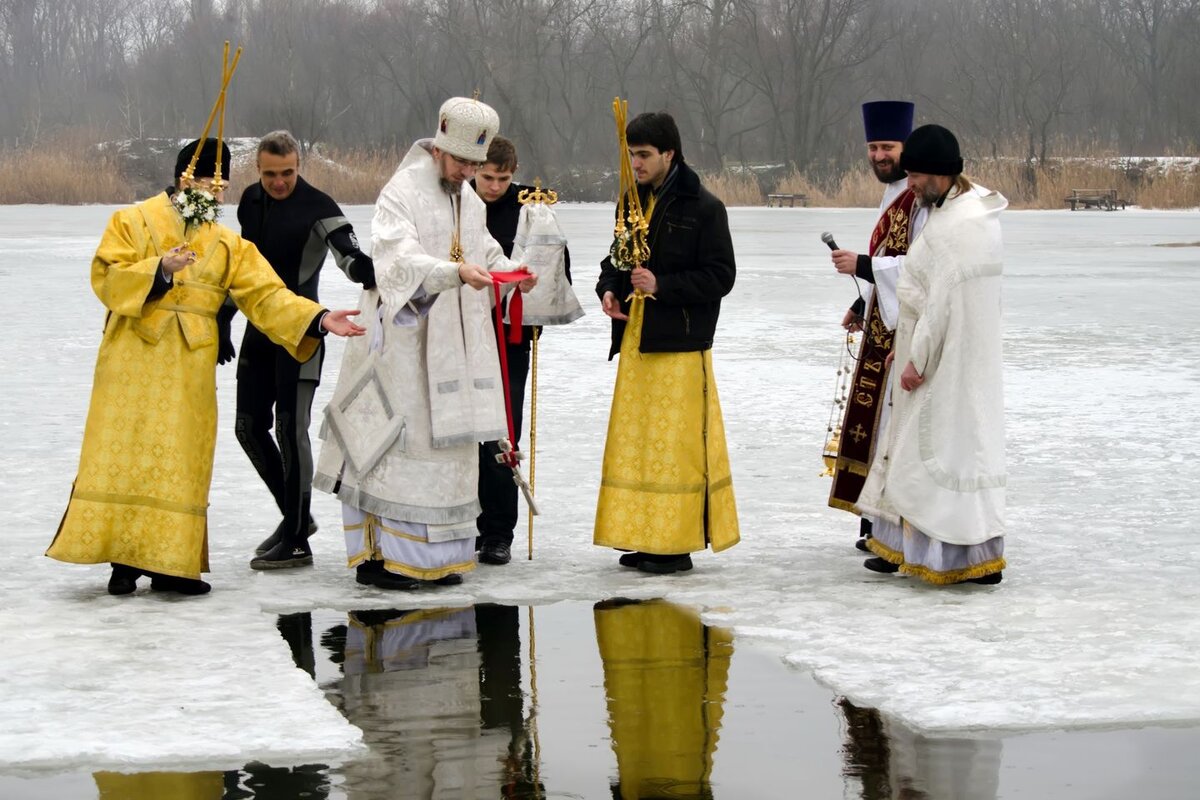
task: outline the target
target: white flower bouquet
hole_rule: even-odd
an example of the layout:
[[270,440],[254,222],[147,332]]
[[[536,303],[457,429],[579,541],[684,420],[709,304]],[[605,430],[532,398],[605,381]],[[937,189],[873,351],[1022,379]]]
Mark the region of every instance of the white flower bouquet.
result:
[[180,191],[176,192],[172,199],[175,206],[179,211],[187,227],[191,227],[216,221],[220,213],[220,205],[214,194],[206,189],[192,187],[188,187]]

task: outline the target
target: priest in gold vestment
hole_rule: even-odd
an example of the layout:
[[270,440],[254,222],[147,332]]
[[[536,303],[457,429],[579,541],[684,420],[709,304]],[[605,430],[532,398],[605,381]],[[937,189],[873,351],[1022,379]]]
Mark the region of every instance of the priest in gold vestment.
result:
[[725,205],[703,187],[699,177],[684,161],[678,128],[668,113],[643,113],[629,122],[625,132],[641,205],[649,224],[646,240],[651,248],[648,262],[626,271],[611,256],[603,261],[597,288],[604,312],[613,319],[610,356],[621,353],[607,436],[594,534],[594,544],[629,551],[619,558],[619,564],[659,575],[691,570],[693,552],[725,549],[739,542],[739,529],[720,404],[713,369],[711,351],[722,298],[731,291],[737,273]]
[[47,555],[63,562],[113,564],[109,593],[131,594],[140,574],[152,577],[152,588],[191,594],[209,591],[199,574],[208,570],[207,511],[216,435],[217,308],[230,296],[249,321],[302,362],[315,352],[322,334],[359,335],[365,330],[348,319],[355,311],[326,312],[320,305],[291,293],[253,244],[216,222],[185,223],[183,215],[196,213],[186,202],[172,202],[191,187],[220,202],[220,184],[213,186],[220,151],[227,165],[230,151],[214,139],[190,142],[180,154],[175,175],[200,148],[191,179],[180,179],[172,189],[113,214],[90,267],[92,288],[107,310],[97,361],[79,468],[66,511]]

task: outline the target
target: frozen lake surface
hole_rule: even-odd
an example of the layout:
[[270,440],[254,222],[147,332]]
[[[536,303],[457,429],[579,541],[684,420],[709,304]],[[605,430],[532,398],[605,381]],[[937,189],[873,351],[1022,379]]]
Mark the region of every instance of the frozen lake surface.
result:
[[[826,507],[820,458],[842,337],[836,323],[856,293],[850,281],[834,273],[819,233],[829,229],[844,246],[864,245],[874,214],[869,210],[735,209],[730,212],[739,269],[738,284],[724,305],[714,353],[744,540],[725,554],[699,556],[693,573],[662,578],[619,569],[613,553],[590,546],[591,530],[615,365],[606,361],[608,326],[591,289],[611,231],[610,207],[564,205],[558,214],[571,243],[576,286],[589,315],[568,328],[547,330],[541,344],[538,418],[536,559],[472,572],[462,586],[404,596],[404,605],[527,604],[661,596],[705,610],[704,619],[764,645],[860,705],[872,706],[915,730],[940,733],[1200,724],[1200,540],[1196,536],[1200,456],[1200,248],[1155,246],[1196,240],[1196,212],[1009,212],[1002,216],[1006,241],[1005,340],[1009,483],[1008,568],[1001,586],[936,588],[865,571],[853,544],[857,519]],[[314,497],[316,568],[273,575],[248,570],[252,548],[276,525],[276,508],[233,437],[234,368],[219,368],[221,423],[209,519],[213,593],[205,598],[110,597],[103,591],[108,568],[67,566],[42,557],[63,512],[76,467],[103,312],[88,283],[88,264],[111,207],[0,207],[0,286],[3,290],[0,527],[0,771],[46,768],[306,762],[354,755],[363,740],[279,644],[275,613],[393,607],[397,597],[359,586],[344,565],[337,505],[327,494]],[[330,267],[321,299],[332,308],[354,305],[358,292]],[[322,410],[335,382],[341,347],[333,340],[315,410]],[[370,207],[350,207],[361,238],[368,239]]]

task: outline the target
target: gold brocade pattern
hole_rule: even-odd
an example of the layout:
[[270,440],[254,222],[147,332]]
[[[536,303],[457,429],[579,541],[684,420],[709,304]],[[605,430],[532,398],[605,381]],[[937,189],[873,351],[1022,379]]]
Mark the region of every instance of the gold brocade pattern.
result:
[[116,562],[159,573],[197,579],[207,568],[207,510],[217,426],[216,388],[217,324],[212,315],[182,309],[195,306],[215,311],[228,292],[254,325],[302,360],[311,356],[320,342],[303,334],[321,306],[290,293],[256,248],[223,226],[209,225],[192,233],[188,244],[198,255],[195,263],[176,274],[176,285],[161,298],[146,303],[162,254],[185,242],[183,222],[165,194],[114,214],[92,262],[92,287],[109,312],[99,349],[79,468],[71,499],[47,556],[71,563]]
[[646,297],[634,297],[622,343],[605,449],[594,535],[595,545],[659,554],[680,554],[704,550],[709,544],[715,552],[736,545],[740,536],[721,409],[712,368],[711,352],[643,353],[639,350]]
[[884,213],[887,220],[887,233],[882,245],[883,251],[887,253],[891,252],[906,253],[909,245],[910,225],[910,215],[901,204],[894,204]]
[[721,628],[705,628],[696,612],[661,600],[622,604],[599,603],[594,612],[598,648],[602,659],[612,745],[617,760],[619,791],[613,797],[630,798],[673,797],[712,798],[711,779],[733,649],[733,633]]

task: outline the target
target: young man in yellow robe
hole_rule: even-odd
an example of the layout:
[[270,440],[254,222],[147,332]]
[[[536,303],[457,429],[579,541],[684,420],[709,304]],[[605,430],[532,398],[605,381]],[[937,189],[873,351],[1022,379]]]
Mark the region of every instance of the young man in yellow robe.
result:
[[[190,181],[178,178],[174,188],[113,214],[92,262],[91,286],[108,311],[98,355],[79,468],[67,509],[47,555],[67,563],[112,563],[109,594],[132,594],[139,576],[150,575],[154,589],[201,595],[210,589],[199,574],[207,569],[207,511],[216,435],[217,311],[228,295],[254,325],[301,362],[313,354],[326,331],[345,336],[359,336],[365,331],[349,319],[358,311],[326,311],[319,304],[291,293],[254,245],[216,222],[187,224],[173,197],[189,187],[212,190],[217,164],[217,139],[190,142],[179,154],[175,176],[182,174],[198,147],[201,151]],[[222,144],[222,163],[229,164],[229,149]]]
[[677,125],[667,113],[642,113],[627,124],[627,140],[642,206],[649,220],[650,261],[629,271],[617,269],[610,257],[603,260],[597,290],[604,312],[613,319],[610,355],[621,354],[611,410],[594,534],[595,545],[630,551],[619,558],[619,564],[655,574],[669,574],[692,569],[691,553],[708,548],[720,551],[739,542],[739,529],[721,412],[712,365],[711,350],[722,299],[734,286],[736,267],[725,205],[702,186],[698,175],[685,164]]

